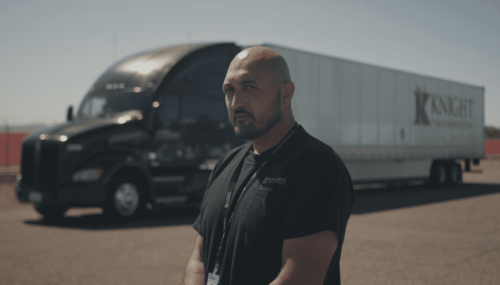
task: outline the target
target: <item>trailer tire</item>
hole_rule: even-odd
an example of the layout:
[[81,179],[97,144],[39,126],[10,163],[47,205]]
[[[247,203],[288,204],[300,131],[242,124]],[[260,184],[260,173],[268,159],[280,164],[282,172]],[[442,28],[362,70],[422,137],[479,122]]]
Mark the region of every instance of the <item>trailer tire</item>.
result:
[[459,184],[462,180],[462,172],[461,165],[458,164],[454,162],[452,162],[448,164],[448,172],[447,170],[448,175],[447,180],[447,184],[453,186]]
[[68,207],[60,206],[49,206],[35,205],[35,210],[43,216],[45,220],[52,221],[60,220],[64,217],[64,213],[67,211]]
[[137,217],[145,211],[145,205],[143,195],[143,186],[135,176],[124,173],[116,176],[110,185],[110,190],[106,204],[103,208],[104,215],[114,219],[131,219]]
[[434,162],[431,168],[431,177],[430,181],[432,185],[437,186],[442,186],[446,184],[448,179],[448,168],[445,163],[440,161],[435,161],[437,162]]

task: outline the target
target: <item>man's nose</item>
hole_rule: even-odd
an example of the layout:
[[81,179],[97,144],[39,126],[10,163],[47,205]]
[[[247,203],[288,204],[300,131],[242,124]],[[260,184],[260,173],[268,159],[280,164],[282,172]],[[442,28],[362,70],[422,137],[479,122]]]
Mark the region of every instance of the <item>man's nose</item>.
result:
[[241,93],[237,92],[236,91],[232,97],[231,106],[231,108],[234,110],[239,109],[244,107],[246,103],[246,101],[244,97]]

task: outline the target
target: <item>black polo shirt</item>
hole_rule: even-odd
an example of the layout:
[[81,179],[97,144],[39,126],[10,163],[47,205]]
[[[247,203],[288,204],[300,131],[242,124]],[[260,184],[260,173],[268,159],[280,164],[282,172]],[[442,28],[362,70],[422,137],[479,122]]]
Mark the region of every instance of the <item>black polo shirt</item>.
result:
[[[228,233],[223,262],[219,271],[221,285],[266,285],[272,282],[279,274],[282,264],[282,252],[283,240],[302,237],[328,230],[333,231],[340,241],[330,264],[324,284],[340,284],[339,262],[347,223],[354,198],[354,194],[350,176],[340,157],[328,146],[306,133],[302,127],[298,126],[297,131],[285,145],[273,157],[271,148],[260,155],[254,154],[250,143],[232,150],[221,157],[210,176],[199,216],[192,227],[203,237],[203,260],[205,268],[205,285],[209,273],[213,271],[223,231],[223,211],[227,194],[231,179],[240,161],[245,160],[234,191],[242,193],[238,204],[236,205]],[[247,185],[242,185],[243,179],[254,173],[261,160],[272,158],[257,176]]]

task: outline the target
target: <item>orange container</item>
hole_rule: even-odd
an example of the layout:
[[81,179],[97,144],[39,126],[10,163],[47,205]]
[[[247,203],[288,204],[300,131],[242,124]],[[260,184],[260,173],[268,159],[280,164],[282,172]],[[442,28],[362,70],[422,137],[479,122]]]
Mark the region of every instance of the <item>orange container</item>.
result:
[[[28,133],[9,133],[8,135],[5,133],[0,133],[0,166],[19,166],[21,158],[21,147],[23,140],[27,137]],[[7,159],[6,159],[6,151],[7,153]]]
[[485,141],[485,153],[488,154],[500,154],[500,140],[499,140],[490,139]]

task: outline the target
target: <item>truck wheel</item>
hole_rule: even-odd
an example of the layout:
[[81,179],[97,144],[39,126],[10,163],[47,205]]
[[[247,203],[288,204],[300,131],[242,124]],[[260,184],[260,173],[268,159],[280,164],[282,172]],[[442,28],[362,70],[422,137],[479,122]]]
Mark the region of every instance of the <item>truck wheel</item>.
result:
[[63,218],[64,217],[64,213],[66,212],[68,208],[67,207],[59,206],[47,206],[35,205],[35,210],[42,215],[43,215],[45,220],[51,220],[49,221],[59,220]]
[[456,163],[453,162],[448,165],[448,173],[447,184],[450,185],[456,185],[461,182],[461,174],[462,170],[460,165]]
[[142,185],[134,176],[128,175],[118,175],[111,184],[111,185],[107,203],[103,209],[105,214],[113,218],[129,219],[138,216],[146,208],[142,196]]
[[445,163],[441,162],[434,162],[432,166],[431,173],[431,181],[432,185],[437,186],[442,186],[446,184],[448,176],[447,173],[448,172]]

